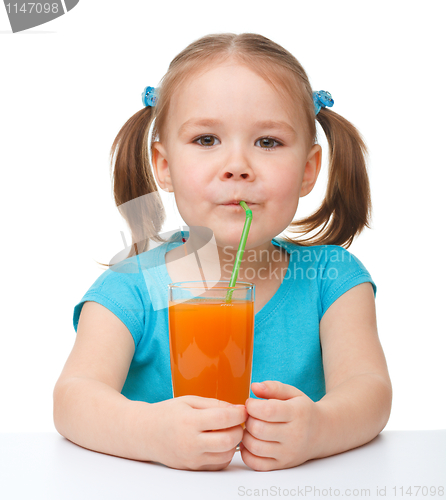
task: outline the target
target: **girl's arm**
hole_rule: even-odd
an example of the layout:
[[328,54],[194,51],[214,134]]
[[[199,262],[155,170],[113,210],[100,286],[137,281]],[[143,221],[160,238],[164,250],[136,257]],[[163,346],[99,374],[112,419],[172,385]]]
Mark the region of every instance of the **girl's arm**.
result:
[[250,468],[264,471],[294,467],[311,459],[329,456],[357,447],[373,439],[385,427],[390,414],[392,389],[384,355],[378,338],[373,290],[371,283],[363,283],[352,288],[335,301],[325,313],[320,323],[320,336],[326,385],[326,394],[320,401],[315,403],[297,388],[277,381],[264,381],[264,387],[260,384],[251,385],[255,395],[265,400],[248,399],[246,405],[249,416],[247,420],[243,439],[242,458]]
[[346,292],[332,304],[323,317],[320,324],[320,337],[323,355],[323,361],[326,384],[326,396],[317,403],[320,411],[321,425],[314,444],[315,452],[313,458],[324,457],[345,451],[366,443],[378,435],[385,426],[390,416],[392,393],[391,383],[384,354],[378,337],[373,289],[371,283],[363,283]]
[[246,409],[216,400],[191,396],[173,399],[153,404],[128,400],[121,393],[134,352],[134,341],[126,326],[105,307],[95,302],[86,302],[82,310],[75,344],[54,390],[54,421],[57,431],[68,439],[81,446],[95,451],[127,458],[148,461],[157,461],[174,468],[217,470],[226,467],[232,459],[236,446],[241,440],[243,431],[240,425],[247,418]]

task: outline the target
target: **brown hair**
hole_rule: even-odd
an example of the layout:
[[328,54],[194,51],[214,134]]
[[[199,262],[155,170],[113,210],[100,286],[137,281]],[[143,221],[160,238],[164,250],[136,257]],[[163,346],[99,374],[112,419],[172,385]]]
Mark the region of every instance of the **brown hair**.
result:
[[[239,60],[274,86],[283,96],[293,99],[305,118],[304,125],[310,147],[316,140],[316,118],[327,136],[329,147],[329,177],[325,199],[315,213],[301,220],[293,221],[288,229],[295,233],[306,233],[321,228],[314,236],[304,239],[284,238],[297,245],[342,245],[348,248],[356,235],[369,225],[371,202],[369,184],[365,161],[366,147],[359,133],[351,123],[333,111],[323,108],[315,118],[311,86],[303,68],[292,54],[274,42],[260,35],[250,33],[238,34],[225,33],[207,35],[192,43],[173,59],[158,88],[158,99],[155,108],[147,107],[139,111],[126,122],[115,139],[111,149],[111,167],[115,159],[113,179],[114,198],[119,210],[129,224],[132,235],[132,247],[128,258],[148,249],[149,237],[159,242],[165,241],[158,235],[166,216],[150,166],[148,154],[156,137],[162,142],[167,130],[166,125],[171,97],[185,79],[198,72],[206,70],[211,65],[231,57]],[[120,205],[149,193],[153,196],[143,198],[136,221]],[[152,143],[148,145],[148,133],[153,122]]]
[[305,239],[294,240],[285,236],[288,241],[304,246],[315,245],[339,245],[348,248],[356,235],[360,234],[364,227],[369,227],[371,212],[371,199],[369,182],[365,159],[367,152],[364,142],[357,129],[348,121],[338,114],[326,108],[322,108],[316,117],[326,135],[329,147],[329,162],[328,183],[324,200],[316,212],[304,219],[292,222],[288,230],[295,233],[307,233],[320,227],[315,236]]

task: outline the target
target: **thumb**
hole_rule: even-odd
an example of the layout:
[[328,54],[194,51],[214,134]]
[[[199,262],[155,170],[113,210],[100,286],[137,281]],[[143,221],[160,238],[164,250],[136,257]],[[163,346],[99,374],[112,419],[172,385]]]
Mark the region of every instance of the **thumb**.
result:
[[225,401],[212,398],[208,398],[197,396],[193,396],[189,395],[187,396],[183,396],[175,398],[173,400],[181,401],[187,404],[192,408],[197,409],[222,408],[234,407],[234,405]]
[[282,383],[278,381],[265,381],[261,383],[252,383],[251,385],[253,393],[258,397],[267,399],[287,400],[299,396],[306,396],[303,392],[291,385]]

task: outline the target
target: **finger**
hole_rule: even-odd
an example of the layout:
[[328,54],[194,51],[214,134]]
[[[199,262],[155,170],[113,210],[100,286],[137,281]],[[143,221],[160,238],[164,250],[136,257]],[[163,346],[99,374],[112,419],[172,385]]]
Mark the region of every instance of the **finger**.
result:
[[243,461],[247,466],[256,471],[267,471],[276,470],[280,468],[280,462],[274,458],[268,457],[260,457],[253,454],[247,449],[242,442],[240,449],[241,456]]
[[197,396],[181,396],[176,399],[181,400],[193,408],[197,409],[220,408],[225,408],[232,407],[235,406],[227,402],[212,398],[208,398]]
[[250,451],[250,453],[256,456],[266,458],[277,458],[280,451],[281,446],[278,442],[265,441],[258,439],[253,436],[246,430],[243,435],[243,439],[242,442],[244,447]]
[[242,441],[244,431],[240,425],[237,425],[231,428],[223,430],[207,431],[201,432],[198,438],[203,444],[199,447],[207,452],[219,453],[231,451],[235,453],[237,445]]
[[202,460],[204,464],[192,470],[207,470],[212,471],[221,470],[225,468],[229,465],[232,460],[234,455],[234,451],[228,451],[230,452],[218,453],[206,453],[202,455]]
[[248,398],[245,405],[249,416],[267,422],[278,422],[283,423],[290,422],[293,418],[293,409],[289,402],[290,401],[273,400],[275,399],[265,400],[261,400],[252,398]]
[[244,405],[231,405],[228,407],[221,407],[201,409],[196,416],[199,430],[204,431],[226,429],[239,425],[245,422],[248,416],[248,414]]
[[223,470],[228,467],[228,466],[230,463],[230,461],[224,464],[212,465],[208,465],[202,466],[196,469],[192,469],[194,470],[203,471],[216,471]]
[[250,384],[254,394],[258,397],[266,399],[270,399],[287,400],[299,396],[307,396],[302,391],[291,385],[282,383],[278,381],[268,381],[270,380],[259,383]]
[[245,424],[245,429],[254,437],[261,440],[266,441],[270,441],[279,442],[283,440],[282,437],[287,432],[286,430],[288,426],[286,423],[268,422],[261,420],[254,418],[256,417],[249,416]]

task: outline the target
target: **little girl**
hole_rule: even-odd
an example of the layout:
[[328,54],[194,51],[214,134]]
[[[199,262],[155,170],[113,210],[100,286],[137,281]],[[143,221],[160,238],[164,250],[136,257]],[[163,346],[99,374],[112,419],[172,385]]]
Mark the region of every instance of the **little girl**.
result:
[[[289,52],[265,37],[250,33],[209,35],[191,44],[173,60],[158,89],[147,87],[143,94],[144,108],[127,121],[113,143],[115,201],[132,230],[132,250],[126,260],[102,273],[74,310],[75,344],[54,390],[54,422],[59,433],[80,446],[108,454],[146,461],[156,461],[176,469],[217,470],[228,467],[239,444],[242,459],[249,468],[260,471],[288,468],[357,447],[373,439],[386,425],[390,413],[392,390],[385,359],[378,337],[374,301],[376,287],[362,263],[345,249],[368,223],[371,205],[363,142],[352,124],[328,108],[334,104],[329,92],[313,92],[304,69]],[[239,201],[244,200],[252,211],[253,220],[237,280],[255,283],[255,328],[251,396],[243,406],[196,396],[172,397],[167,311],[167,284],[196,278],[184,257],[203,245],[203,228],[211,229],[218,253],[217,260],[206,251],[200,255],[201,263],[213,262],[211,277],[229,281],[245,217]],[[293,222],[300,198],[312,191],[321,167],[321,148],[316,141],[316,119],[326,133],[330,150],[329,180],[325,200],[312,216]],[[154,178],[163,190],[174,193],[180,214],[192,231],[177,232],[166,241],[159,234],[165,217]],[[277,238],[286,228],[308,235],[305,239]],[[123,208],[133,200],[141,200],[136,219]],[[148,248],[150,238],[162,244],[152,250]]]

